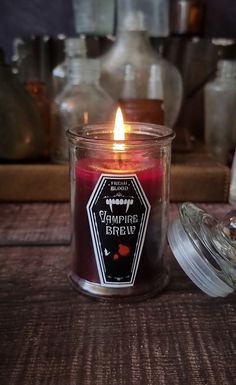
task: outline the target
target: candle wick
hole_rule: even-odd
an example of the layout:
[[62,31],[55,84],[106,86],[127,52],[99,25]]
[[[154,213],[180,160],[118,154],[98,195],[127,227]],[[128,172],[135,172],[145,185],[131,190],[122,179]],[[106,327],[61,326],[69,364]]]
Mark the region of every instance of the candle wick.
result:
[[121,153],[118,153],[118,159],[119,169],[123,168],[122,167],[122,158]]

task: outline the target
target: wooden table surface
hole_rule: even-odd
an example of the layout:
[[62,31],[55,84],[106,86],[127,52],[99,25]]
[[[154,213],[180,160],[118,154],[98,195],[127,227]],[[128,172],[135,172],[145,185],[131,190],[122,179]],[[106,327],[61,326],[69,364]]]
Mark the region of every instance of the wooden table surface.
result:
[[[81,295],[71,288],[67,278],[70,263],[69,234],[69,204],[31,203],[33,204],[0,204],[0,385],[173,385],[236,385],[236,295],[232,294],[226,298],[212,299],[201,292],[185,275],[175,261],[168,247],[166,253],[172,271],[170,284],[164,292],[155,298],[138,303],[119,303],[99,302]],[[200,205],[215,215],[223,214],[230,209],[229,205]],[[177,215],[177,205],[171,204],[171,219]]]

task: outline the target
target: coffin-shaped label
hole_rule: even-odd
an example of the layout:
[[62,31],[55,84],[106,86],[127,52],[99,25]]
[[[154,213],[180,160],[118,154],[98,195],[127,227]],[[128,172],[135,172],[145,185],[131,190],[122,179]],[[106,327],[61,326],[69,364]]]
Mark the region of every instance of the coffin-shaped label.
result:
[[87,205],[87,211],[93,245],[100,281],[102,286],[111,287],[124,287],[133,286],[135,281],[146,233],[149,215],[151,207],[140,183],[136,175],[129,175],[121,176],[102,174],[97,183],[92,193]]

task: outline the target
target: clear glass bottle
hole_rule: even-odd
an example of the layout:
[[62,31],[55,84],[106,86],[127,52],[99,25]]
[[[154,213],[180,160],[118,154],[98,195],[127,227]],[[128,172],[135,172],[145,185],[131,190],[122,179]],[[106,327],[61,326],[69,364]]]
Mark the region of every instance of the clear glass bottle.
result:
[[127,63],[124,68],[124,81],[121,93],[121,99],[135,99],[140,98],[145,96],[139,93],[136,84],[136,80],[137,82],[135,71],[132,65],[133,64]]
[[117,40],[110,50],[102,57],[102,72],[101,81],[103,86],[112,96],[116,100],[121,97],[123,82],[124,67],[126,63],[130,63],[134,68],[137,78],[136,85],[139,92],[145,92],[147,96],[147,91],[150,66],[154,64],[160,67],[163,78],[164,108],[165,108],[165,123],[169,126],[173,126],[178,116],[181,104],[183,88],[180,74],[176,67],[159,56],[153,49],[150,43],[144,24],[144,17],[142,12],[138,11],[127,14],[124,20],[118,22],[118,29]]
[[215,297],[224,297],[233,292],[236,288],[236,210],[230,211],[221,221],[215,218],[200,208],[190,203],[185,202],[181,206],[179,212],[179,217],[169,226],[168,235],[169,244],[177,260],[184,271],[195,284],[203,291],[210,296]]
[[156,120],[159,120],[159,124],[163,124],[165,120],[164,117],[165,112],[164,109],[164,101],[163,86],[163,82],[161,70],[161,67],[156,64],[153,64],[150,66],[150,70],[148,82],[147,97],[150,104],[152,101],[153,107],[153,112],[156,116]]
[[162,82],[160,74],[160,67],[153,64],[150,69],[150,75],[148,80],[148,84],[147,95],[146,94],[146,89],[142,90],[138,90],[136,85],[137,79],[133,66],[130,64],[126,64],[125,67],[124,82],[119,103],[126,121],[135,122],[141,122],[159,124],[164,124],[163,97],[163,91]]
[[145,24],[149,35],[153,37],[165,37],[169,35],[169,6],[170,0],[118,0],[117,5],[118,19],[122,20],[126,17],[127,13],[131,12],[142,11],[145,16]]
[[227,163],[230,155],[235,148],[236,142],[236,65],[236,61],[228,60],[219,60],[217,67],[217,73],[215,79],[207,84],[204,91],[205,103],[205,143],[210,153],[219,161],[223,163]]
[[66,84],[67,80],[67,68],[70,69],[70,61],[76,58],[85,58],[87,54],[86,43],[84,35],[79,37],[67,38],[65,41],[65,50],[66,60],[62,63],[55,67],[52,73],[52,81],[53,95],[56,96],[60,93]]
[[115,110],[115,104],[111,97],[107,94],[99,84],[100,70],[100,62],[96,59],[82,59],[74,58],[70,60],[70,65],[68,68],[68,82],[65,88],[56,98],[53,105],[52,114],[52,160],[56,162],[64,162],[68,160],[68,148],[66,134],[67,129],[83,124],[92,123],[102,123],[114,120]]

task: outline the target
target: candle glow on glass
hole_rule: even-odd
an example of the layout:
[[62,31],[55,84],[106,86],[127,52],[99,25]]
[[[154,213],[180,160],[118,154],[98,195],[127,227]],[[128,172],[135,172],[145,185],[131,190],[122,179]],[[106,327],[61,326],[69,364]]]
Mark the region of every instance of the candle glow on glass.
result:
[[[123,119],[123,116],[120,108],[118,108],[116,114],[115,122],[114,127],[114,141],[124,141],[125,139],[125,127]],[[114,143],[113,148],[114,150],[119,151],[123,151],[125,148],[125,144],[123,143]]]

